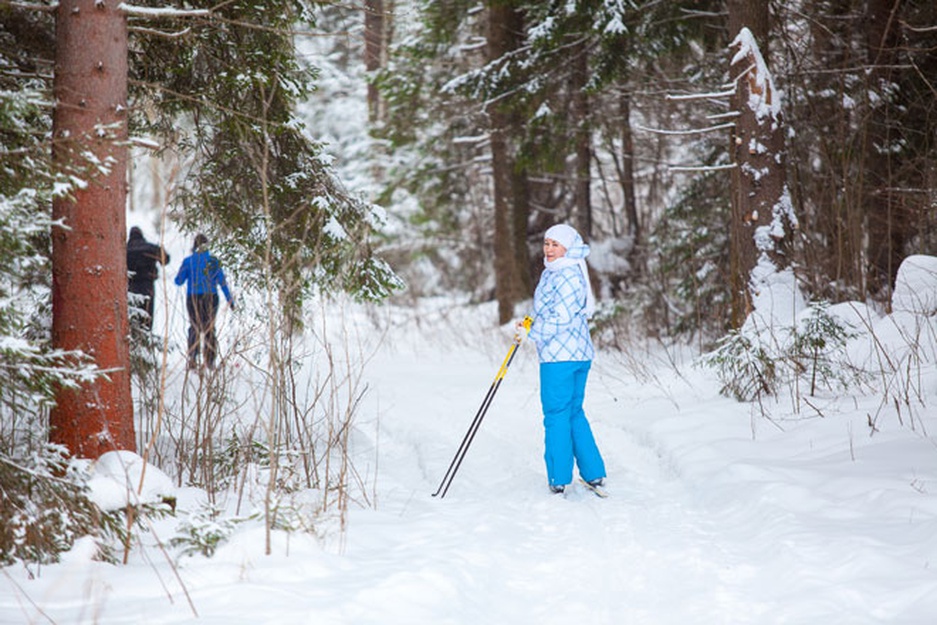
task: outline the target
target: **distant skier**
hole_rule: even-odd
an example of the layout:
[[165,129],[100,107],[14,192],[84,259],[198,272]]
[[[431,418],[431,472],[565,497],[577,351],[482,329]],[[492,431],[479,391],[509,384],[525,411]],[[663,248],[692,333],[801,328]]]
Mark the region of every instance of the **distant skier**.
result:
[[586,382],[595,351],[589,334],[588,319],[594,312],[595,304],[585,260],[590,251],[576,230],[565,224],[553,225],[546,231],[543,246],[545,267],[534,295],[534,319],[529,336],[536,343],[540,364],[540,390],[545,432],[545,460],[550,491],[562,494],[573,477],[574,459],[583,480],[594,487],[602,486],[606,475],[605,466],[583,409]]
[[195,370],[199,365],[200,344],[204,342],[204,363],[210,368],[214,368],[217,351],[217,343],[214,326],[219,302],[218,287],[220,287],[230,307],[235,310],[235,303],[225,279],[225,275],[217,258],[208,253],[208,238],[199,232],[194,239],[193,253],[184,259],[175,280],[176,285],[187,284],[186,306],[190,324],[188,332],[188,367]]
[[139,227],[133,226],[130,230],[126,248],[128,275],[128,292],[144,297],[141,308],[146,314],[142,321],[146,330],[151,331],[153,322],[155,294],[154,282],[159,276],[157,262],[165,265],[169,264],[170,257],[161,246],[147,241],[144,237]]

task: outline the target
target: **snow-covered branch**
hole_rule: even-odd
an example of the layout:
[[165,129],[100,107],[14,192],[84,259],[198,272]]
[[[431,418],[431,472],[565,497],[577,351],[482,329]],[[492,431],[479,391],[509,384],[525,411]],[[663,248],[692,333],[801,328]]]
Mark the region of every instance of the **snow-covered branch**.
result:
[[160,148],[160,144],[157,142],[151,139],[143,137],[131,137],[130,142],[134,145],[145,148],[149,149],[156,150]]
[[199,9],[189,10],[179,9],[172,7],[143,7],[122,2],[118,5],[118,9],[130,16],[139,17],[165,18],[168,17],[202,17],[211,15],[211,11],[207,9]]
[[668,166],[668,171],[673,172],[708,172],[730,170],[738,166],[734,163],[723,165],[709,165],[687,166]]
[[736,90],[734,89],[717,92],[696,94],[686,94],[678,95],[670,94],[666,95],[666,100],[677,101],[683,101],[709,99],[716,99],[729,98],[733,96]]
[[726,123],[708,127],[695,129],[675,130],[669,130],[649,128],[644,126],[635,125],[636,129],[657,134],[666,135],[686,135],[699,134],[732,128],[736,125],[733,123]]
[[913,26],[907,22],[901,19],[900,23],[902,27],[912,32],[919,33],[927,33],[937,31],[937,25],[933,26]]
[[129,27],[129,30],[137,33],[170,39],[174,39],[183,37],[191,32],[191,28],[186,28],[180,31],[172,32],[166,32],[151,28],[137,27]]
[[7,3],[10,8],[34,11],[49,12],[53,12],[57,10],[58,6],[58,2],[54,2],[49,4],[41,4],[25,2],[11,2]]
[[740,111],[735,110],[722,113],[707,115],[705,119],[711,120],[734,119],[738,118],[740,115]]

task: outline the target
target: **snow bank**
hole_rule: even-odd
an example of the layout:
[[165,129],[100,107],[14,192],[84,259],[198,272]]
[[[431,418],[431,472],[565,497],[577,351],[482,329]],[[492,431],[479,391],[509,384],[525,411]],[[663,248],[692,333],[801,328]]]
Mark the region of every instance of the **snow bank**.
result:
[[937,257],[921,255],[913,255],[906,258],[900,266],[897,274],[895,288],[892,298],[892,310],[913,313],[925,316],[931,316],[937,313]]
[[113,510],[125,507],[130,503],[135,504],[160,501],[163,497],[171,495],[174,491],[174,486],[171,478],[155,466],[145,463],[138,454],[128,451],[113,451],[103,455],[91,465],[91,477],[88,484],[91,491],[91,498],[102,510]]

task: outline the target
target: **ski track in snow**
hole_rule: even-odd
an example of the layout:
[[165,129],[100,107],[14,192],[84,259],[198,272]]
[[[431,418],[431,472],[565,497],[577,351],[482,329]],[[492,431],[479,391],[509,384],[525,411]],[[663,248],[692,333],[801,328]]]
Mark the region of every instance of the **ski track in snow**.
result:
[[[161,623],[492,624],[822,624],[926,623],[922,616],[937,613],[937,577],[929,571],[937,543],[937,505],[926,491],[936,478],[933,446],[921,437],[919,447],[908,446],[909,431],[899,428],[869,440],[857,419],[815,421],[805,435],[791,422],[784,433],[743,405],[720,397],[698,372],[687,379],[668,373],[638,381],[610,356],[600,354],[590,376],[585,406],[607,465],[609,499],[599,499],[576,483],[565,497],[548,493],[543,462],[536,352],[532,344],[522,345],[445,499],[431,498],[488,388],[511,341],[505,328],[461,328],[459,333],[424,327],[408,337],[405,325],[367,364],[369,389],[358,418],[356,462],[364,470],[379,455],[375,508],[352,508],[344,536],[332,530],[323,541],[305,534],[274,534],[273,555],[265,556],[262,529],[241,530],[211,558],[184,559],[179,571],[200,618],[196,621],[174,575],[151,542],[125,567],[114,567],[70,556],[31,581],[21,569],[10,568],[0,595],[0,623]],[[896,477],[890,445],[909,458],[907,474]],[[164,538],[173,532],[165,521],[158,526]]]
[[[547,494],[543,469],[535,352],[530,344],[509,372],[444,502],[426,502],[424,493],[415,493],[399,513],[411,521],[425,517],[430,527],[441,513],[452,516],[451,535],[401,538],[421,545],[402,562],[437,562],[441,554],[453,554],[452,570],[485,585],[467,596],[496,596],[492,601],[460,606],[457,622],[561,623],[589,614],[592,623],[850,623],[913,622],[920,605],[936,607],[934,575],[919,575],[930,566],[915,539],[907,539],[907,549],[896,549],[895,540],[907,532],[908,511],[898,512],[893,532],[877,535],[864,529],[862,515],[838,505],[836,488],[816,481],[825,467],[790,468],[797,462],[760,456],[759,440],[772,437],[773,426],[763,419],[753,425],[749,407],[723,398],[621,379],[622,371],[595,363],[585,405],[608,466],[610,499],[599,500],[577,485],[566,499]],[[445,429],[434,423],[427,438],[440,479],[448,465],[445,446],[453,454],[477,407],[448,399],[466,397],[466,393],[411,392],[403,378],[387,386],[421,398],[412,408],[400,397],[402,411],[419,413],[423,420],[444,419]],[[430,352],[419,359],[426,372],[405,378],[428,380],[430,389],[440,389],[433,372],[454,367],[450,359],[432,363]],[[660,449],[653,432],[689,426],[688,432],[673,438],[686,448]],[[712,421],[727,413],[737,418],[725,440],[711,441]],[[754,457],[734,465],[719,457],[720,449],[746,448]],[[882,584],[882,571],[908,569],[907,578]],[[930,518],[920,533],[933,530],[934,503],[927,500],[921,512]],[[843,436],[836,451],[840,468],[848,441]],[[694,445],[692,422],[699,419],[700,441]],[[483,380],[473,381],[480,399],[487,387]],[[462,362],[465,372],[484,368],[483,357],[475,367]],[[791,502],[804,507],[803,512],[791,509]],[[423,457],[421,467],[434,465]]]
[[[599,367],[593,373],[587,406],[608,466],[610,498],[602,501],[575,483],[566,497],[548,494],[542,461],[542,440],[534,347],[526,344],[501,386],[445,500],[426,500],[426,493],[436,489],[431,481],[398,511],[408,522],[402,530],[408,535],[384,538],[408,546],[408,554],[392,561],[407,569],[433,566],[444,553],[452,556],[446,587],[453,590],[447,601],[458,601],[456,622],[565,623],[590,614],[593,622],[668,622],[665,609],[674,609],[678,619],[695,615],[716,615],[720,622],[758,622],[750,599],[734,597],[733,583],[751,574],[733,564],[703,515],[683,505],[690,498],[679,479],[654,450],[638,443],[626,427],[627,420],[605,417],[601,402],[615,404],[602,396]],[[478,406],[452,405],[448,397],[461,398],[467,394],[434,393],[439,387],[435,381],[426,392],[405,393],[421,397],[419,409],[425,419],[442,419],[447,428],[434,427],[426,445],[432,448],[438,475],[427,477],[440,479],[448,465],[445,452],[454,453]],[[426,369],[421,376],[406,371],[404,377],[422,379],[453,364],[429,362],[429,354],[421,360]],[[479,404],[488,386],[479,380]],[[408,388],[403,380],[386,385],[390,388]],[[386,424],[387,435],[394,437],[394,425]],[[399,439],[412,440],[413,432],[405,432]],[[736,606],[744,606],[743,614],[731,613]],[[442,514],[447,521],[434,532]]]

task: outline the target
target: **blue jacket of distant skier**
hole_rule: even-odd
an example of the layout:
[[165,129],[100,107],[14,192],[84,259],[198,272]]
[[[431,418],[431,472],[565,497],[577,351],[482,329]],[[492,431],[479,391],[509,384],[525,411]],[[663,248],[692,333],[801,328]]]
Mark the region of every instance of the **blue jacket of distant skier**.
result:
[[175,284],[180,285],[187,284],[187,295],[217,294],[217,288],[221,288],[228,302],[232,302],[232,296],[226,282],[225,275],[218,260],[207,251],[198,251],[185,258],[175,278]]
[[579,265],[575,263],[554,263],[554,268],[548,265],[542,274],[534,295],[534,321],[529,336],[536,344],[540,362],[591,361],[594,357],[594,348],[590,337],[588,325],[586,283]]

